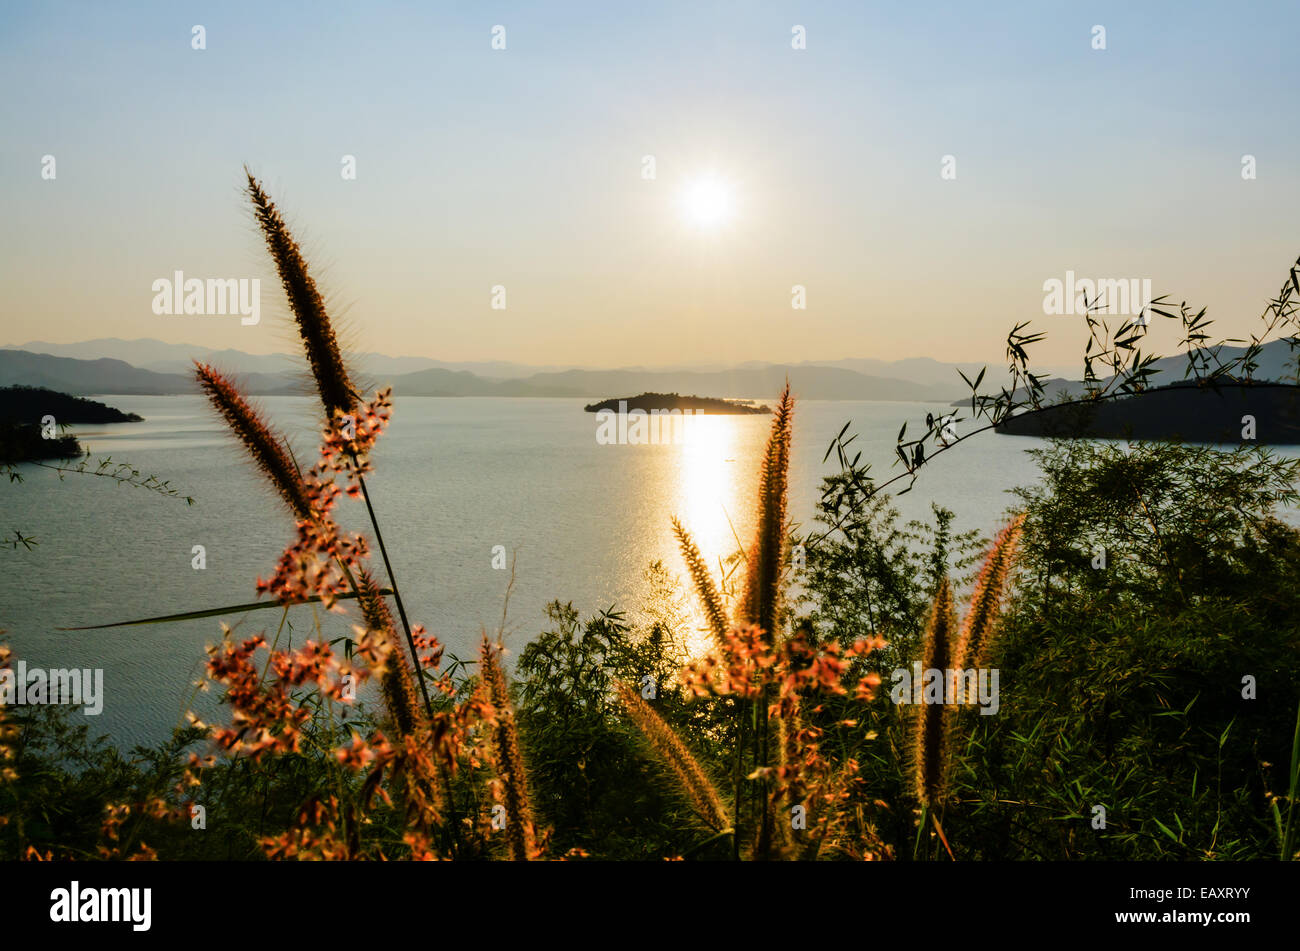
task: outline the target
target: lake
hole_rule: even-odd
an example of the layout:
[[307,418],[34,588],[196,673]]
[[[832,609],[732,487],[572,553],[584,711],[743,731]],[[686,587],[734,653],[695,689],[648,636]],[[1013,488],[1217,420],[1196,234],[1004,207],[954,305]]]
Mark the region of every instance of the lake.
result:
[[[681,516],[712,565],[751,537],[755,515],[748,506],[770,417],[714,416],[687,418],[679,445],[602,445],[596,441],[597,419],[573,399],[408,398],[397,399],[393,419],[372,457],[376,470],[367,480],[412,622],[425,624],[455,654],[473,657],[482,630],[499,627],[510,571],[493,569],[492,549],[499,544],[518,559],[506,626],[508,647],[516,651],[545,627],[544,606],[552,600],[572,601],[584,617],[614,604],[634,615],[646,587],[645,568],[658,558],[679,576],[683,571],[668,518]],[[72,427],[87,448],[169,481],[196,505],[99,479],[22,466],[25,481],[0,495],[0,531],[22,530],[40,541],[33,551],[0,552],[0,623],[16,656],[32,667],[103,668],[106,699],[90,726],[123,747],[162,740],[181,719],[203,668],[204,645],[220,639],[218,619],[73,633],[55,628],[119,621],[254,601],[256,577],[269,575],[294,528],[280,501],[199,397],[104,396],[103,402],[145,417],[144,423]],[[932,499],[956,511],[957,526],[992,534],[1013,499],[1006,490],[1035,480],[1037,467],[1025,452],[1040,440],[984,433],[936,458],[897,504],[905,518],[927,517]],[[835,472],[835,458],[821,462],[831,440],[850,419],[866,460],[880,479],[897,473],[892,446],[904,418],[913,434],[927,412],[944,412],[938,404],[809,401],[797,404],[791,467],[790,517],[810,526],[822,476]],[[258,401],[291,440],[304,467],[315,459],[318,402],[304,397],[274,397]],[[277,611],[233,615],[243,633],[276,627]],[[314,609],[304,605],[289,612],[296,643],[308,634]],[[350,619],[321,612],[329,636],[350,633]],[[345,524],[362,527],[362,503],[342,500]],[[192,568],[195,545],[205,547],[206,568]],[[213,697],[199,696],[195,711],[211,716]],[[375,545],[375,574],[383,573]]]

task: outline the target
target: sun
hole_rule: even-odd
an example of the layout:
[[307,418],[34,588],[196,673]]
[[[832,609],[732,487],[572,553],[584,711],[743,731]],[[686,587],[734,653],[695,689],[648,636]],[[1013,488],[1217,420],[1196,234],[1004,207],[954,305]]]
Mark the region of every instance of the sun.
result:
[[716,177],[709,177],[695,180],[687,185],[683,192],[682,205],[685,216],[690,222],[702,229],[714,229],[730,220],[734,213],[734,199],[733,190],[730,184]]

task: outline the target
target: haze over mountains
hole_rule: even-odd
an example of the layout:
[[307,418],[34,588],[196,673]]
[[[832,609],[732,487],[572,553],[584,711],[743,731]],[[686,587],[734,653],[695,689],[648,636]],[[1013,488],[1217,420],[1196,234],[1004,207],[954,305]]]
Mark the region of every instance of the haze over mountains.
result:
[[[737,398],[759,397],[778,392],[788,375],[803,399],[947,401],[962,395],[964,388],[954,366],[923,357],[895,362],[853,359],[791,365],[750,363],[730,367],[713,365],[595,369],[579,367],[529,366],[505,362],[452,363],[421,357],[397,357],[367,353],[351,357],[360,379],[367,384],[391,384],[396,394],[411,396],[602,397],[650,391]],[[253,354],[144,340],[101,339],[66,345],[35,341],[0,350],[0,386],[18,383],[43,386],[78,395],[101,394],[164,395],[196,392],[190,370],[195,357],[237,375],[249,393],[263,395],[305,393],[305,369],[299,356],[286,354]]]
[[[231,349],[220,350],[183,344],[171,344],[153,339],[126,340],[115,338],[103,338],[78,343],[62,344],[34,341],[4,348],[86,360],[107,358],[119,360],[141,369],[164,373],[191,373],[193,359],[200,359],[230,371],[240,373],[296,374],[303,364],[300,353],[253,354]],[[395,375],[431,368],[463,370],[494,379],[511,379],[528,376],[539,371],[566,369],[570,367],[528,366],[505,362],[479,362],[449,363],[422,357],[393,357],[380,354],[366,353],[352,356],[360,371],[373,374]]]
[[[368,386],[392,384],[396,395],[455,397],[469,396],[603,398],[649,391],[729,398],[761,398],[779,391],[787,376],[802,399],[929,401],[951,402],[969,395],[957,369],[973,377],[984,364],[947,364],[924,357],[891,361],[857,358],[790,364],[689,365],[606,369],[526,365],[496,361],[453,363],[426,358],[364,353],[351,357],[360,381]],[[258,395],[291,395],[309,392],[305,366],[299,356],[286,354],[251,354],[235,350],[215,350],[148,339],[130,341],[110,338],[70,344],[55,344],[37,341],[0,349],[0,385],[22,384],[46,387],[75,395],[154,395],[193,394],[192,359],[200,359],[237,376],[247,392]],[[1264,346],[1255,376],[1260,379],[1282,379],[1291,353],[1282,340]],[[1172,356],[1158,362],[1157,384],[1181,380],[1187,357]],[[1080,385],[1057,379],[1051,382],[1050,390],[1070,392]],[[999,368],[991,365],[983,389],[996,388]],[[1242,348],[1218,347],[1221,360],[1238,356]]]

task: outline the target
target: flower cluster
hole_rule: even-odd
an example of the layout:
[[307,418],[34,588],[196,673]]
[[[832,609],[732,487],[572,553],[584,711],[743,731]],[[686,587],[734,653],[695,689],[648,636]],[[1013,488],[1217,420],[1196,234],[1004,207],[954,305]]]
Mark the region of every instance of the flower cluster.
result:
[[[282,554],[271,578],[257,582],[257,593],[271,593],[283,604],[319,596],[329,609],[337,609],[337,595],[350,588],[349,576],[368,555],[368,545],[363,535],[343,532],[333,518],[333,511],[341,494],[356,498],[362,494],[360,477],[371,470],[369,453],[391,417],[390,390],[384,389],[357,414],[344,414],[337,408],[323,435],[318,461],[301,479],[310,512],[296,522],[297,537]],[[343,488],[336,482],[336,474],[343,475]]]
[[419,654],[419,660],[422,667],[432,669],[441,666],[444,649],[442,644],[435,636],[428,634],[423,625],[416,624],[412,628],[412,639]]
[[313,799],[303,806],[293,826],[280,836],[266,837],[261,844],[270,860],[298,859],[333,860],[350,860],[362,857],[355,813],[334,795],[323,799]]
[[[212,728],[210,736],[219,747],[230,754],[248,756],[255,760],[267,753],[300,752],[303,730],[312,717],[312,710],[293,697],[294,680],[300,685],[311,676],[319,681],[325,679],[324,669],[333,658],[328,646],[322,648],[310,641],[299,653],[304,657],[286,657],[282,651],[271,656],[277,675],[265,683],[255,660],[256,651],[266,646],[265,637],[258,635],[236,643],[227,638],[219,645],[210,646],[207,667],[209,678],[223,687],[232,711],[230,726]],[[192,725],[201,728],[207,725],[191,716]]]
[[133,803],[110,803],[106,805],[100,831],[101,841],[97,848],[97,856],[102,860],[157,861],[157,853],[141,838],[133,853],[123,854],[130,844],[130,836],[124,836],[124,826],[132,818],[142,821],[177,823],[190,819],[190,803],[183,802],[173,803],[160,796],[150,796],[142,801]]
[[[775,760],[756,768],[748,778],[766,782],[768,791],[766,828],[775,832],[774,840],[763,839],[768,856],[814,854],[827,845],[851,852],[870,830],[859,829],[849,835],[847,827],[852,821],[846,814],[859,784],[858,763],[850,757],[837,769],[821,750],[825,730],[808,721],[824,712],[823,698],[849,695],[862,702],[873,700],[881,679],[873,672],[853,680],[853,661],[886,645],[882,638],[860,639],[845,650],[835,643],[812,645],[802,631],[791,635],[774,648],[759,625],[731,627],[719,652],[722,659],[709,655],[686,666],[681,673],[682,682],[695,696],[731,696],[766,704],[766,715],[777,747]],[[807,823],[798,842],[788,822],[777,819],[797,807],[807,810]],[[876,853],[862,848],[860,857],[871,858]],[[855,727],[857,721],[843,720],[840,726]]]
[[[844,651],[835,643],[813,646],[801,633],[785,639],[774,650],[762,628],[752,625],[732,627],[728,632],[719,658],[710,654],[687,665],[681,672],[682,683],[695,695],[733,695],[745,700],[770,695],[769,687],[777,687],[777,699],[769,710],[769,716],[787,712],[803,693],[813,690],[842,695],[848,692],[844,684],[853,659],[886,646],[882,638],[860,639]],[[873,673],[860,677],[853,691],[856,699],[869,701],[880,682],[879,676]]]
[[[312,800],[301,811],[293,827],[281,835],[264,838],[262,844],[269,858],[352,859],[362,857],[356,830],[378,798],[386,806],[394,805],[384,781],[401,790],[407,843],[416,858],[444,858],[433,845],[437,829],[452,818],[451,779],[478,723],[491,722],[495,712],[482,700],[470,700],[420,723],[410,732],[391,740],[378,730],[367,737],[352,729],[349,739],[330,751],[333,759],[345,772],[364,775],[357,800],[332,798]],[[230,725],[213,727],[194,720],[226,754],[258,759],[303,752],[305,738],[317,708],[312,693],[336,702],[349,703],[358,685],[383,674],[394,659],[392,642],[378,631],[355,626],[353,661],[343,659],[328,645],[309,640],[294,650],[271,650],[262,663],[261,651],[268,646],[261,634],[238,641],[227,636],[220,645],[209,647],[208,677],[223,690],[231,709]],[[425,663],[433,663],[443,652],[440,643],[420,629]],[[431,682],[448,697],[453,691],[447,678]]]
[[359,412],[345,414],[341,409],[335,408],[329,424],[324,430],[319,470],[343,474],[347,483],[347,493],[354,498],[360,495],[358,477],[372,471],[369,453],[389,422],[392,410],[391,387],[377,392],[374,400],[360,408]]

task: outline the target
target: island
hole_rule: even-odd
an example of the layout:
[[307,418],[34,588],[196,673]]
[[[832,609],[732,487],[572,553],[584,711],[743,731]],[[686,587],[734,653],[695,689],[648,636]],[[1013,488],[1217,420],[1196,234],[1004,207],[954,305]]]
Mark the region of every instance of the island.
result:
[[139,415],[122,411],[99,402],[39,387],[15,385],[0,388],[0,465],[20,462],[70,458],[83,454],[77,437],[60,432],[62,426],[75,423],[96,424],[143,421]]
[[1119,398],[1062,403],[1011,415],[994,427],[1000,434],[1054,438],[1089,438],[1180,441],[1219,444],[1255,443],[1281,445],[1300,444],[1300,385],[1254,381],[1184,381]]
[[639,410],[648,413],[653,411],[666,412],[677,410],[689,415],[710,414],[723,414],[744,415],[769,414],[773,411],[767,406],[748,400],[739,400],[647,392],[635,397],[612,398],[584,406],[585,411],[594,413],[603,411],[617,413],[627,413]]

